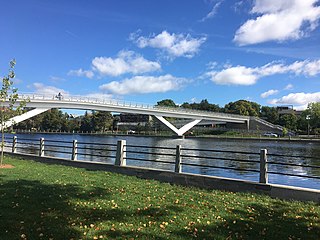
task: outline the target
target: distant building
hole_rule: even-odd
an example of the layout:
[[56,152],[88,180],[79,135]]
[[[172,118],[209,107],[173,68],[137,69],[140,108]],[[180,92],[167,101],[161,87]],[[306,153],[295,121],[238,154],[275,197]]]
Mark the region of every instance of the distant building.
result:
[[139,125],[140,126],[144,126],[152,121],[152,117],[150,115],[136,114],[124,113],[122,113],[118,115],[114,115],[114,117],[118,117],[119,120],[117,124],[119,126],[135,126]]
[[292,114],[297,115],[301,115],[303,111],[298,111],[294,109],[293,110],[293,105],[286,105],[284,106],[279,106],[277,107],[277,111],[279,115]]

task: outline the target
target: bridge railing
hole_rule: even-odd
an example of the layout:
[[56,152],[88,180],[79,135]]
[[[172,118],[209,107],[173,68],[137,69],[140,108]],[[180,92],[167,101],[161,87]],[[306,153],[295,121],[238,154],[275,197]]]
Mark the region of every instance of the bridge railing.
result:
[[201,110],[189,109],[178,107],[170,107],[154,105],[145,103],[141,103],[128,101],[120,100],[105,98],[96,98],[83,96],[69,95],[61,96],[49,94],[23,93],[19,94],[19,99],[30,99],[30,101],[34,100],[53,101],[79,102],[98,104],[107,105],[118,106],[130,108],[140,109],[157,110],[161,110],[169,112],[186,113],[195,114],[205,116],[227,117],[245,120],[251,119],[247,116],[245,116],[234,114],[224,113],[208,111]]
[[304,181],[308,179],[319,182],[318,186],[320,186],[320,158],[308,156],[292,156],[268,153],[266,149],[255,152],[218,150],[214,149],[185,148],[180,145],[173,147],[164,147],[127,144],[125,140],[121,140],[116,143],[106,143],[78,142],[76,139],[71,142],[62,140],[17,138],[15,135],[14,138],[5,138],[5,148],[8,152],[36,155],[42,157],[53,157],[72,160],[73,161],[88,161],[123,166],[132,166],[170,171],[206,175],[248,180],[256,182],[265,183],[269,182],[269,177],[282,176],[281,184],[285,184],[293,177],[300,179]]

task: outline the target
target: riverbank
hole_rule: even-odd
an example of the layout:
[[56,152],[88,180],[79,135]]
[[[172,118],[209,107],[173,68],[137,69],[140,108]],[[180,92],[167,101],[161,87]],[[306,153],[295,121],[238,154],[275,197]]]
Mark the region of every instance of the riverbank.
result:
[[314,203],[303,203],[295,201],[284,201],[257,194],[202,190],[195,188],[184,187],[112,173],[100,171],[91,171],[83,169],[56,165],[50,165],[13,158],[6,158],[5,163],[13,165],[13,169],[1,169],[2,180],[0,186],[0,200],[3,207],[0,216],[0,239],[72,239],[86,238],[91,239],[189,239],[195,238],[209,239],[317,239],[320,234],[320,206]]

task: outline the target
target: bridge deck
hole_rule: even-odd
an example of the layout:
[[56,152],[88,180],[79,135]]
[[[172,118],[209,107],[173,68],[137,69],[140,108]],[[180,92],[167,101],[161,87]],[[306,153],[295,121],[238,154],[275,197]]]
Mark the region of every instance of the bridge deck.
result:
[[31,100],[27,103],[27,107],[42,108],[76,109],[91,110],[103,111],[120,112],[142,114],[181,118],[192,119],[200,119],[218,121],[222,121],[238,123],[244,123],[249,121],[251,117],[232,114],[196,110],[180,108],[173,108],[137,103],[127,102],[122,100],[104,99],[92,98],[80,96],[74,96],[68,95],[60,99],[53,95],[33,94],[19,94],[19,101],[27,99]]

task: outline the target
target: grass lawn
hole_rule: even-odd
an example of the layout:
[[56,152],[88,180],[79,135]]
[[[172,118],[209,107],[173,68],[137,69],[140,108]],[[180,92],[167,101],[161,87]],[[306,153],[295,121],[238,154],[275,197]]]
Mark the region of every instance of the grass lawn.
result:
[[255,194],[212,191],[176,186],[151,180],[143,180],[133,177],[101,171],[94,171],[57,165],[51,165],[6,157],[5,163],[15,165],[13,169],[0,169],[0,239],[122,239],[276,239],[320,239],[320,206],[314,203],[303,203],[295,201],[283,201]]

